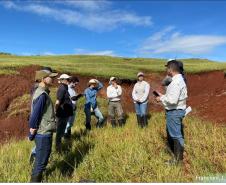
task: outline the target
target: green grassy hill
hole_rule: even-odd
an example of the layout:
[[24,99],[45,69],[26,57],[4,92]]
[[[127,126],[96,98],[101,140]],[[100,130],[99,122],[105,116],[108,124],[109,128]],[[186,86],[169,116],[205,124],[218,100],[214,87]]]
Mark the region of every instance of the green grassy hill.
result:
[[[117,76],[121,78],[135,78],[136,73],[141,70],[151,72],[161,72],[165,71],[164,65],[166,62],[166,60],[160,59],[131,58],[126,58],[103,56],[75,55],[49,56],[22,56],[4,55],[0,55],[0,74],[12,74],[16,73],[17,67],[21,67],[31,65],[51,66],[58,71],[91,76],[89,75],[104,77]],[[186,59],[181,61],[185,62],[184,63],[186,71],[190,73],[195,73],[204,71],[221,70],[226,70],[226,63],[220,63],[207,60],[199,59]]]

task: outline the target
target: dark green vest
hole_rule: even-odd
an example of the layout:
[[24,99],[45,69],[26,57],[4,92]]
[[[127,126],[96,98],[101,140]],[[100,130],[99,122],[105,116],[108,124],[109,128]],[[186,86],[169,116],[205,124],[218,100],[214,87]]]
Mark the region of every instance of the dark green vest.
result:
[[37,131],[37,134],[42,134],[46,135],[47,134],[51,134],[56,131],[56,123],[55,118],[54,107],[52,101],[50,97],[43,87],[38,87],[35,91],[34,96],[33,94],[32,104],[41,94],[45,93],[47,97],[46,104],[45,103],[43,114],[39,124],[39,127]]

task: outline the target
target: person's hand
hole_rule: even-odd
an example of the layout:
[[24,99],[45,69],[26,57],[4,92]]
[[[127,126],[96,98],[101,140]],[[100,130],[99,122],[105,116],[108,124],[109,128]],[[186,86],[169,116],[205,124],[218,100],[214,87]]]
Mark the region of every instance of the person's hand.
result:
[[116,84],[115,84],[112,86],[116,89],[118,89],[118,85]]
[[30,132],[32,136],[33,135],[36,133],[37,129],[30,128]]
[[156,99],[157,103],[158,102],[162,101],[160,100],[160,96],[157,96]]

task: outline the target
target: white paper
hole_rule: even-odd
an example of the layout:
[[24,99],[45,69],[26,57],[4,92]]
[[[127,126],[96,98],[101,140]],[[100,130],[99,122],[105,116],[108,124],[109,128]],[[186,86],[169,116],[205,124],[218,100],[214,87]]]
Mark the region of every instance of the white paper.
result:
[[192,108],[190,106],[186,108],[185,112],[185,116],[191,112],[192,110]]

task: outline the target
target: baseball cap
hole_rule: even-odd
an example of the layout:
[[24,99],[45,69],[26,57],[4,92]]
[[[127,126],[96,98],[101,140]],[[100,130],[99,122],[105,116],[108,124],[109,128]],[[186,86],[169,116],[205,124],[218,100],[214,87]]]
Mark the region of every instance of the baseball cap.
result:
[[142,76],[144,76],[144,73],[143,72],[139,72],[137,75],[137,77]]
[[175,59],[169,59],[168,61],[167,59],[167,64],[164,66],[167,67],[172,63],[177,63],[179,62]]
[[47,70],[38,70],[40,71],[36,71],[35,76],[35,80],[42,80],[43,78],[50,77],[55,77],[59,74],[57,73],[53,73]]
[[89,79],[89,84],[96,84],[97,83],[96,79],[91,79],[90,81]]
[[59,75],[61,76],[57,79],[59,80],[68,79],[72,77],[66,74],[61,74],[63,75]]

